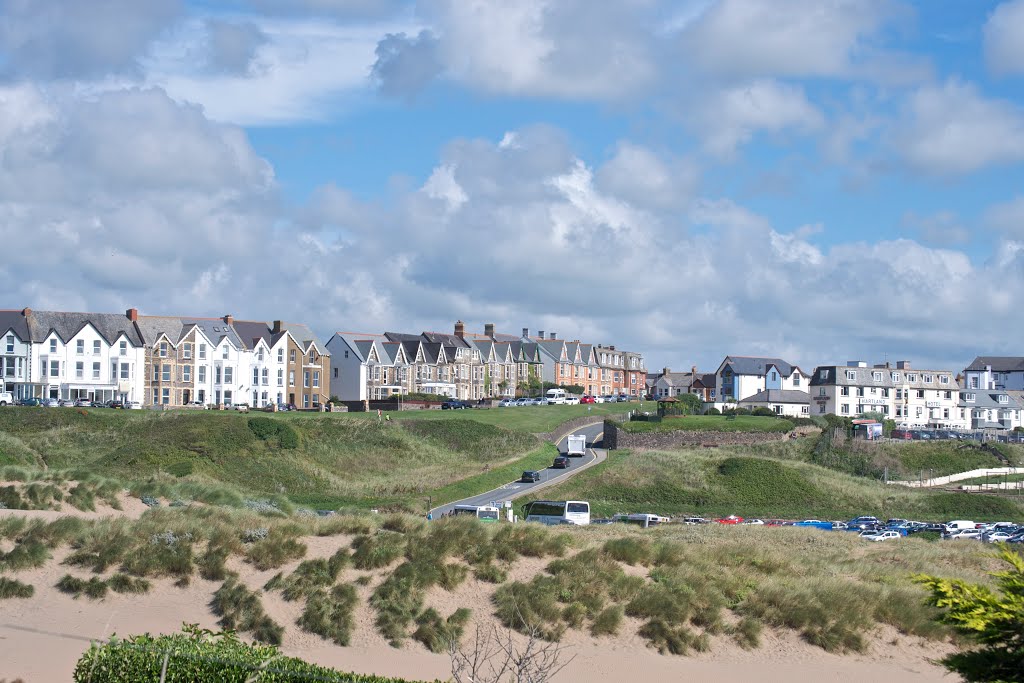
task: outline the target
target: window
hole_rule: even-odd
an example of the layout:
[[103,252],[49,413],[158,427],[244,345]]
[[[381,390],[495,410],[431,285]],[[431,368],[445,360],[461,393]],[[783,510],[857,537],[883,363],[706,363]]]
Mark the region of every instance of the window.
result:
[[14,335],[8,335],[6,339],[6,353],[10,354],[14,353]]
[[944,419],[948,420],[950,416],[950,412],[948,408],[947,408],[943,410],[943,419]]
[[163,388],[161,391],[161,403],[164,405],[169,405],[170,401],[170,388]]
[[950,391],[945,391],[944,394],[944,399],[946,400],[950,400],[952,392]]
[[917,377],[916,373],[908,373],[907,376],[907,381],[910,382],[915,382],[917,381]]
[[976,399],[976,395],[973,393],[968,393],[964,394],[964,400],[967,402],[974,402]]
[[313,388],[319,388],[320,384],[320,371],[313,371]]
[[850,408],[849,404],[842,404],[841,407],[841,414],[849,414],[850,412]]
[[850,391],[849,387],[845,386],[842,386],[840,390],[840,395],[843,396],[848,396],[850,395]]
[[93,343],[93,354],[98,356],[101,352],[101,342],[98,340],[94,340]]
[[1008,395],[1002,394],[998,396],[998,402],[1002,404],[1007,404],[1008,402]]
[[873,380],[876,382],[881,382],[882,380],[882,373],[880,372],[874,372],[873,375]]
[[948,384],[949,382],[949,376],[944,375],[940,375],[939,380],[940,384]]
[[774,405],[774,411],[777,415],[781,415],[784,408],[780,405],[776,405],[775,407]]
[[120,377],[122,380],[126,380],[130,379],[130,371],[131,365],[127,363],[123,363],[119,365],[120,369]]
[[932,375],[930,374],[924,374],[923,377],[925,383],[932,383]]
[[199,383],[206,383],[206,374],[207,366],[203,365],[199,365],[197,372],[198,376],[197,377]]
[[800,387],[801,385],[801,379],[799,374],[794,374],[793,377],[793,386],[796,387]]
[[155,388],[154,387],[153,392],[152,402],[154,405],[159,404],[160,400],[159,399],[160,394],[160,390]]
[[159,357],[167,357],[168,346],[167,342],[161,342],[159,346]]
[[924,390],[917,390],[916,393],[916,397],[920,399],[921,399],[925,398],[925,394]]
[[206,359],[207,347],[205,343],[200,343],[198,346],[198,359]]
[[152,379],[154,382],[159,380],[160,367],[158,364],[154,364],[153,367],[153,375]]
[[294,386],[295,384],[295,375],[294,371],[289,371],[288,378],[288,385],[290,386]]
[[161,381],[166,382],[171,382],[171,366],[168,364],[163,364],[161,372]]
[[307,388],[310,386],[310,371],[306,371],[302,374],[304,374],[304,382],[303,386]]
[[232,395],[233,395],[231,390],[224,390],[224,404],[229,406],[232,405]]
[[84,379],[84,362],[76,362],[76,373],[75,375],[77,379]]
[[183,343],[183,359],[192,359],[192,343]]
[[305,408],[309,408],[310,400],[310,398],[308,394],[303,394],[303,407]]
[[56,353],[57,351],[57,340],[55,339],[51,339],[50,342],[50,353]]
[[865,393],[864,387],[857,387],[856,392],[857,397],[862,397],[866,394]]
[[50,377],[59,377],[59,361],[50,361]]
[[349,358],[349,351],[347,350],[344,352],[344,356],[346,359]]
[[220,366],[215,366],[215,373],[214,384],[221,384],[221,378],[222,372]]
[[192,365],[183,365],[182,368],[182,381],[190,383],[192,380]]
[[[339,372],[338,368],[334,368],[333,371],[333,376],[336,380],[337,379],[339,375],[338,372]],[[427,368],[427,369],[429,373],[429,368]]]
[[310,350],[309,355],[309,361],[308,359],[309,364],[315,364],[316,360],[316,357],[315,350]]
[[819,379],[823,380],[827,378],[828,374],[828,373],[827,369],[823,369],[819,370]]
[[283,386],[283,376],[284,370],[282,369],[278,369],[277,372],[277,386]]
[[98,362],[94,362],[92,369],[92,379],[97,380],[101,379],[101,364]]
[[261,347],[258,351],[257,356],[258,360],[262,362],[264,359],[264,351]]
[[849,380],[855,380],[856,378],[856,372],[851,370],[847,370],[849,371],[846,371],[846,378]]
[[970,379],[970,388],[974,389],[978,389],[979,387],[979,378],[976,376],[972,376]]
[[890,393],[890,392],[888,388],[882,388],[882,397],[887,398],[889,397]]
[[296,362],[296,350],[292,349],[289,354],[289,362],[294,363]]
[[284,361],[284,349],[282,348],[278,350],[277,354],[278,358],[277,359],[278,363],[283,363]]
[[119,356],[127,356],[127,342],[123,340],[119,344]]
[[228,359],[229,357],[229,345],[225,344],[225,345],[222,350],[222,359]]
[[265,386],[269,385],[269,368],[262,368],[262,384]]
[[233,384],[233,368],[230,366],[226,366],[224,369],[224,384]]
[[253,385],[258,385],[259,383],[259,376],[260,372],[258,368],[253,367]]
[[821,396],[827,396],[827,392],[825,387],[819,387],[819,391],[818,395]]
[[85,347],[85,340],[77,340],[76,345],[76,355],[83,355]]

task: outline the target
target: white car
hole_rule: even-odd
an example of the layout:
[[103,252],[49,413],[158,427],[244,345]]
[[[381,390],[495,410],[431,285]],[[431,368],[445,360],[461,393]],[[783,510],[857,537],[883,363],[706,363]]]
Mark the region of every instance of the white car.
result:
[[858,537],[867,539],[871,540],[882,532],[875,530],[866,530],[859,532]]
[[60,402],[55,398],[47,398],[42,401],[41,405],[44,407],[60,407]]
[[1006,531],[995,531],[990,533],[983,539],[989,543],[1004,542],[1016,534]]
[[60,407],[75,407],[77,402],[73,399],[62,399],[60,402]]
[[949,540],[963,540],[967,539],[980,540],[982,531],[976,529],[963,529],[949,534]]
[[595,395],[594,398],[594,403],[605,403],[605,399],[604,397],[599,395]]
[[0,392],[0,406],[14,405],[15,403],[13,395],[9,392]]
[[876,542],[895,539],[899,539],[902,535],[898,532],[893,530],[885,530],[866,537],[868,540]]
[[580,398],[577,396],[566,396],[564,403],[567,405],[580,405]]
[[499,407],[515,407],[516,403],[514,399],[508,398],[504,398],[498,403]]
[[249,412],[249,405],[246,403],[237,403],[232,406],[232,409],[239,412]]
[[130,401],[125,404],[126,409],[138,410],[142,410],[142,403],[138,401]]
[[740,523],[743,525],[765,525],[764,520],[758,519],[747,519]]

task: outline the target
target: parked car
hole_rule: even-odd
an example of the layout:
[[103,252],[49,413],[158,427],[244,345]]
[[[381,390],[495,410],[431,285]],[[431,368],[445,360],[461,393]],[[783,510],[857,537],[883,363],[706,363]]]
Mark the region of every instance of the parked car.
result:
[[761,526],[765,525],[764,520],[760,519],[747,519],[740,523],[746,525],[756,525]]
[[552,467],[555,468],[564,469],[570,467],[571,460],[566,456],[558,456],[554,459]]
[[124,409],[124,403],[120,400],[112,400],[107,402],[107,407],[114,409]]
[[470,404],[462,400],[452,399],[441,404],[441,409],[444,410],[467,409],[471,407]]
[[689,517],[684,517],[681,524],[688,525],[699,525],[709,523],[704,517],[691,516]]
[[892,530],[877,531],[874,535],[868,537],[868,540],[875,541],[875,542],[895,539],[899,539],[902,535],[898,531]]
[[579,405],[581,402],[581,398],[576,396],[567,396],[565,399],[565,405]]
[[579,402],[582,404],[594,404],[596,401],[595,396],[585,395],[579,398]]
[[19,405],[29,407],[34,407],[39,406],[43,403],[40,399],[32,397],[22,399]]
[[851,531],[855,530],[859,531],[876,528],[880,523],[877,517],[870,516],[861,516],[849,521],[847,524],[847,529]]
[[55,398],[47,398],[42,401],[42,407],[59,407],[59,400]]
[[523,397],[516,399],[515,404],[517,406],[525,406],[530,405],[530,400],[526,397]]
[[541,479],[541,473],[538,471],[529,470],[523,472],[520,480],[523,483],[530,483],[539,482]]
[[60,407],[76,407],[77,402],[73,399],[61,399],[60,402]]
[[549,398],[541,396],[543,397],[536,397],[534,405],[550,405]]
[[605,395],[602,397],[604,402],[609,403],[617,402],[618,400],[617,396],[608,394],[610,395]]
[[499,407],[514,407],[516,404],[516,400],[509,398],[505,398],[498,402]]
[[14,405],[15,401],[13,395],[9,392],[0,392],[0,406]]
[[913,437],[911,430],[903,428],[899,428],[897,429],[893,429],[890,433],[890,438],[894,439],[903,440],[911,440]]
[[1016,534],[1006,531],[999,530],[1001,531],[994,531],[985,535],[983,540],[989,543],[1006,542]]
[[977,529],[960,529],[950,532],[945,538],[948,540],[963,540],[967,539],[976,540],[981,540],[981,531]]
[[717,519],[716,522],[720,524],[729,525],[735,525],[744,523],[744,518],[734,515],[729,515],[729,516]]
[[125,404],[126,409],[135,410],[141,410],[143,406],[141,402],[137,401],[130,401]]
[[593,402],[596,403],[605,403],[605,398],[602,396],[594,396],[593,398]]
[[239,412],[249,412],[250,408],[249,404],[245,403],[236,403],[238,404],[233,404],[232,409]]

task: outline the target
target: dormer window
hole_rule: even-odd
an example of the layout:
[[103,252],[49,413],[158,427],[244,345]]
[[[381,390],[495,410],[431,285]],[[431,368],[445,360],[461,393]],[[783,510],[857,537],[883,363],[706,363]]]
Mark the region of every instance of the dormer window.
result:
[[917,378],[916,373],[908,373],[907,376],[907,381],[910,382],[916,382]]
[[1008,395],[1004,394],[1000,394],[998,397],[998,402],[1002,404],[1008,404]]
[[900,382],[900,373],[896,372],[891,373],[892,382],[896,383]]
[[976,394],[972,393],[966,393],[965,392],[964,397],[965,402],[975,402],[976,398]]
[[826,369],[821,369],[819,372],[819,379],[823,380],[827,378],[828,372]]
[[940,375],[939,380],[940,384],[948,384],[949,382],[949,376],[944,375]]
[[57,351],[57,340],[55,339],[51,339],[50,342],[50,353],[56,353]]
[[846,379],[849,380],[855,380],[856,378],[856,372],[851,370],[847,370],[849,371],[846,371]]
[[880,372],[874,372],[873,375],[873,380],[876,382],[881,382],[882,380],[882,373]]
[[926,383],[932,383],[932,375],[928,374],[926,374],[923,376],[925,384]]

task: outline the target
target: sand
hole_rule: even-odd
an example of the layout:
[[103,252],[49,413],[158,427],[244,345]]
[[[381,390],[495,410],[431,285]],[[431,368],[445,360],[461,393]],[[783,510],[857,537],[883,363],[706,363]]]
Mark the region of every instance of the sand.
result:
[[[795,633],[766,631],[761,648],[747,652],[725,637],[714,638],[711,652],[684,657],[658,654],[635,634],[640,622],[627,619],[622,636],[594,639],[582,632],[569,632],[564,639],[565,655],[573,658],[554,681],[675,683],[681,680],[735,682],[751,681],[797,683],[884,681],[895,683],[957,682],[933,661],[949,651],[949,646],[898,635],[894,630],[881,629],[875,634],[871,651],[863,655],[832,655],[801,641]],[[44,568],[16,573],[18,579],[35,585],[36,596],[27,600],[6,600],[0,603],[0,678],[22,678],[28,683],[70,680],[74,665],[91,640],[120,635],[177,631],[184,621],[216,630],[216,619],[207,606],[220,583],[195,578],[189,587],[177,588],[170,579],[154,580],[152,592],[143,596],[111,594],[101,601],[68,597],[52,587],[65,572],[86,578],[93,574],[59,564],[69,551],[61,550]],[[376,577],[369,586],[356,586],[361,598],[352,645],[340,648],[294,626],[303,604],[285,602],[277,591],[263,596],[264,607],[272,618],[287,627],[282,649],[288,654],[344,670],[425,680],[450,678],[450,663],[447,655],[435,655],[410,639],[401,650],[390,647],[373,627],[374,614],[365,602],[379,580],[381,571],[363,572],[348,568],[341,579],[349,581],[366,574]],[[466,631],[493,627],[488,598],[494,586],[469,578],[451,594],[439,588],[429,591],[426,602],[446,616],[459,607],[471,607],[474,617]],[[233,557],[228,564],[251,588],[259,588],[278,571],[292,571],[298,560],[278,570],[260,572]],[[350,543],[348,536],[306,538],[307,558],[329,557],[335,550]],[[523,559],[510,572],[513,579],[526,579],[543,568],[548,561]]]

